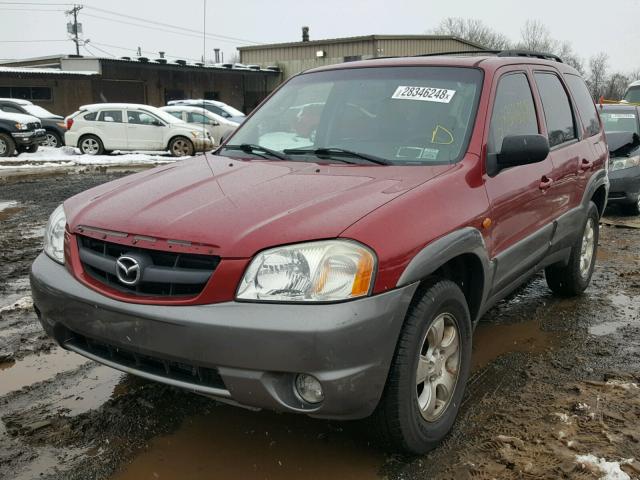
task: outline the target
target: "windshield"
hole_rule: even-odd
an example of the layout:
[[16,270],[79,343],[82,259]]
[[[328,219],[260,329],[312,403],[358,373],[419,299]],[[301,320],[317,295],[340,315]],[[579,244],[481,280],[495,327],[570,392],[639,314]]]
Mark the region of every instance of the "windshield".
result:
[[384,159],[393,164],[427,164],[456,162],[464,155],[472,128],[482,80],[482,73],[478,69],[450,67],[388,67],[337,70],[306,74],[293,78],[245,122],[229,142],[234,145],[248,144],[257,145],[279,152],[295,149],[344,149]]
[[173,124],[180,123],[185,123],[181,119],[177,118],[168,112],[165,111],[158,108],[150,107],[147,106],[146,109],[151,113],[152,113],[167,123]]
[[37,105],[23,105],[24,110],[27,111],[31,115],[40,118],[46,118],[55,117],[58,116]]
[[640,86],[636,87],[633,87],[628,89],[626,93],[625,92],[624,100],[630,103],[640,103]]
[[624,131],[638,133],[640,134],[637,117],[634,110],[610,110],[604,109],[601,113],[602,122],[604,126],[605,132],[620,132]]

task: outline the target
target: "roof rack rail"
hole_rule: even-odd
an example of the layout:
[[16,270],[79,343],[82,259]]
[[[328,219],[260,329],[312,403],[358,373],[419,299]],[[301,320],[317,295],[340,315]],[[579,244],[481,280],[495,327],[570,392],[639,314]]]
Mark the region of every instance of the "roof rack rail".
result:
[[[524,50],[510,49],[512,50],[482,50],[460,51],[453,51],[412,55],[412,57],[427,57],[436,56],[459,55],[494,55],[500,57],[523,57],[543,59],[548,60],[553,60],[563,64],[562,59],[557,55],[549,53]],[[376,57],[370,59],[372,60],[386,58],[396,58],[391,56],[392,57]]]
[[523,57],[536,58],[548,60],[554,60],[560,63],[563,63],[562,59],[557,55],[549,53],[544,52],[540,52],[525,50],[511,49],[513,50],[504,50],[497,53],[497,57]]

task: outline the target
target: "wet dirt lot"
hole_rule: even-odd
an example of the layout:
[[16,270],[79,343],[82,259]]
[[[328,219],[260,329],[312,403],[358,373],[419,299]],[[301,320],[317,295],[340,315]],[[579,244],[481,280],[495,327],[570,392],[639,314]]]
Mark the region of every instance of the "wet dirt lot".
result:
[[408,458],[383,452],[368,438],[366,422],[339,423],[315,420],[300,416],[247,411],[118,372],[56,347],[43,333],[32,310],[28,279],[29,265],[40,251],[43,228],[49,213],[67,196],[123,175],[128,172],[92,171],[81,173],[0,180],[0,479],[103,479],[122,480],[187,479],[379,479],[601,478],[603,473],[586,460],[576,461],[581,454],[618,462],[628,478],[640,478],[640,268],[640,229],[602,225],[597,269],[591,286],[579,300],[552,297],[540,274],[482,318],[474,336],[474,367],[461,413],[451,435],[441,447],[421,458]]

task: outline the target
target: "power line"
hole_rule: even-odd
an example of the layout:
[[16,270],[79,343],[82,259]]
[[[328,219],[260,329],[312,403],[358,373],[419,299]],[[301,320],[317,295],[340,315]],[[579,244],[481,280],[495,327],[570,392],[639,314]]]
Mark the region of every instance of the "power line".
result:
[[74,4],[70,3],[58,3],[30,2],[14,2],[0,1],[0,4],[7,5],[22,5],[29,6],[27,5],[42,6],[70,6]]
[[[181,30],[182,31],[194,33],[200,36],[205,32],[198,30],[192,29],[177,25],[154,21],[144,18],[138,17],[100,8],[86,5],[86,8],[108,14],[125,18],[141,21],[148,24],[152,24]],[[218,39],[225,39],[230,41],[253,44],[260,44],[260,42],[241,38],[215,34],[205,34],[209,37],[214,37]]]
[[17,8],[7,8],[1,7],[0,11],[6,12],[4,11],[11,11],[22,12],[26,11],[31,12],[63,12],[66,10],[62,9],[45,9]]
[[54,39],[48,40],[49,39],[45,40],[0,40],[0,43],[38,43],[57,42],[66,42],[69,40],[67,39]]

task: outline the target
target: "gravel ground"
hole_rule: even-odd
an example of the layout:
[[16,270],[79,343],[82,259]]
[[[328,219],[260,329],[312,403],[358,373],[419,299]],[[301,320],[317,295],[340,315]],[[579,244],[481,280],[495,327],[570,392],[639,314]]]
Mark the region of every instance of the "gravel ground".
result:
[[[485,315],[475,333],[474,370],[459,419],[444,445],[422,458],[408,458],[386,454],[371,443],[365,422],[339,423],[315,420],[299,416],[250,411],[222,405],[195,395],[135,378],[83,359],[54,345],[43,333],[32,310],[27,276],[30,264],[40,250],[43,227],[50,212],[67,196],[129,173],[91,170],[80,173],[0,179],[0,460],[0,478],[99,479],[317,479],[424,479],[428,478],[483,479],[602,478],[606,469],[619,474],[607,478],[640,478],[640,229],[602,225],[597,267],[591,287],[579,299],[560,299],[551,295],[541,274]],[[623,220],[614,215],[608,220]]]

